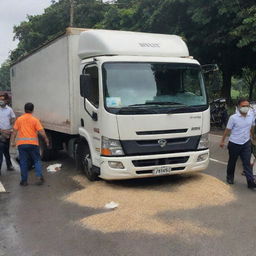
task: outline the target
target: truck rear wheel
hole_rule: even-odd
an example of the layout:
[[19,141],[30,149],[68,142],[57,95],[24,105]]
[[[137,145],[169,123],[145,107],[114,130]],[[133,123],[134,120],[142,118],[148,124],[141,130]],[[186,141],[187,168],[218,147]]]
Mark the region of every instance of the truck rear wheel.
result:
[[39,148],[40,154],[42,161],[48,161],[53,160],[55,159],[57,154],[56,150],[53,150],[52,147],[52,141],[51,134],[49,133],[47,133],[47,136],[49,140],[50,146],[51,147],[47,147],[47,146],[44,140],[40,135],[39,138]]
[[78,143],[76,155],[76,165],[78,170],[81,170],[90,181],[94,181],[98,179],[98,174],[94,172],[91,155],[89,147],[84,141]]

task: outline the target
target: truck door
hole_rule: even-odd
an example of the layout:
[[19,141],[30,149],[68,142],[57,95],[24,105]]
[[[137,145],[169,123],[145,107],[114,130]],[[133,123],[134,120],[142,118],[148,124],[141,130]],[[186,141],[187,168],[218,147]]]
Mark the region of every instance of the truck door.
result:
[[100,150],[100,145],[101,141],[100,134],[98,117],[99,111],[99,80],[98,67],[94,64],[86,65],[82,73],[84,74],[80,77],[86,77],[87,81],[86,83],[83,83],[81,78],[80,85],[80,92],[82,97],[81,99],[82,101],[80,106],[82,106],[81,113],[81,122],[80,135],[86,138],[87,142],[89,145],[91,153],[92,161],[94,165],[97,165],[97,162],[99,162]]

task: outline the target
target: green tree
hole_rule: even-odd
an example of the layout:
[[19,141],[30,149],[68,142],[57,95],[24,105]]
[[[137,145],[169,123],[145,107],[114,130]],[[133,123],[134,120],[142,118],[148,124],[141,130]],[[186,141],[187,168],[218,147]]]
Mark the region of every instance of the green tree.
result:
[[255,1],[249,1],[247,0],[242,2],[243,4],[243,8],[242,6],[238,14],[238,15],[241,20],[241,22],[232,33],[235,36],[239,39],[238,46],[240,47],[251,46],[255,52],[256,50],[256,6]]
[[0,90],[6,91],[10,90],[10,63],[8,60],[6,61],[1,65],[0,70]]
[[109,8],[110,6],[111,5],[102,3],[102,1],[90,0],[85,1],[83,0],[76,0],[75,2],[74,17],[74,27],[89,28],[94,28],[96,24],[100,23],[104,18],[104,15]]
[[[221,93],[227,100],[231,100],[231,79],[233,75],[242,75],[242,68],[246,67],[255,70],[256,44],[256,4],[251,0],[237,0],[233,1],[227,0],[214,0],[210,1],[200,0],[117,0],[111,2],[107,2],[99,0],[74,0],[74,26],[79,27],[137,31],[159,33],[176,34],[182,36],[188,45],[192,56],[193,54],[202,64],[217,63],[221,70],[223,87],[221,89]],[[57,1],[52,1],[52,5],[46,9],[44,15],[28,16],[28,21],[24,21],[19,25],[14,27],[15,37],[20,40],[17,49],[11,53],[11,61],[15,60],[20,56],[34,49],[63,32],[69,24],[70,6],[70,0],[61,0]]]
[[[11,52],[10,59],[13,61],[17,60],[19,57],[35,49],[50,40],[63,33],[69,25],[70,21],[70,0],[61,0],[57,2],[53,0],[50,7],[46,8],[44,13],[42,15],[28,16],[26,21],[21,22],[18,26],[14,26],[14,31],[15,35],[14,39],[18,39],[19,41],[18,47],[13,51]],[[106,10],[110,5],[105,4],[100,1],[94,0],[74,0],[74,10],[75,14],[74,21],[74,26],[79,27],[92,28],[104,18],[104,14]]]
[[254,93],[256,86],[256,70],[253,70],[247,67],[246,67],[242,69],[242,77],[245,84],[246,85],[249,97],[249,100],[253,100]]
[[18,47],[13,51],[11,53],[10,58],[13,62],[19,57],[27,53],[40,46],[44,43],[52,39],[57,35],[64,32],[65,28],[68,27],[69,21],[69,0],[62,0],[58,2],[52,2],[51,6],[45,9],[45,11],[43,15],[28,16],[28,21],[24,21],[19,25],[14,27],[14,31],[15,35],[14,39],[18,39],[19,41]]

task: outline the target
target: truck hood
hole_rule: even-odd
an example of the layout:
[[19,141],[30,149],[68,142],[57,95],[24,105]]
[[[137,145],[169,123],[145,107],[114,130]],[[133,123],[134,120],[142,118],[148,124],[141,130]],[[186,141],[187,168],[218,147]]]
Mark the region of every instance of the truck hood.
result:
[[117,116],[120,140],[124,153],[129,156],[138,155],[161,154],[167,153],[188,152],[197,150],[198,144],[203,130],[202,125],[203,114],[201,113],[170,114],[144,115],[124,116]]
[[197,136],[202,134],[202,121],[203,117],[202,112],[198,113],[193,113],[171,114],[144,115],[117,115],[117,120],[119,132],[120,140],[138,140],[163,139],[187,137],[193,136]]

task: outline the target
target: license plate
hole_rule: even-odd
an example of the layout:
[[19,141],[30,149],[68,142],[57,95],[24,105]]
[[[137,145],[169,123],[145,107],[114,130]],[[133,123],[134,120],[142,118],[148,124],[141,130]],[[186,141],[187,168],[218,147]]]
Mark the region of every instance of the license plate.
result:
[[171,167],[158,167],[160,168],[155,168],[153,172],[154,175],[163,175],[171,173],[171,169],[172,171]]

